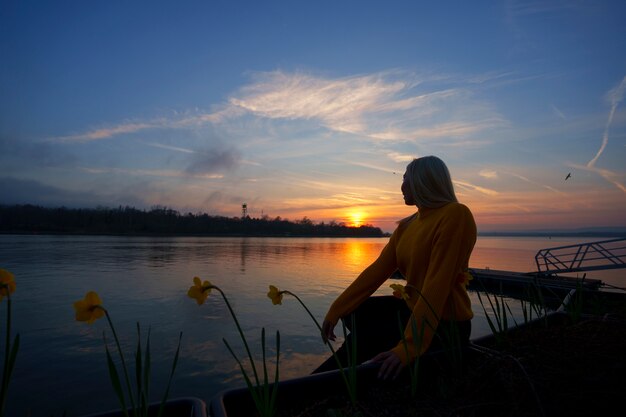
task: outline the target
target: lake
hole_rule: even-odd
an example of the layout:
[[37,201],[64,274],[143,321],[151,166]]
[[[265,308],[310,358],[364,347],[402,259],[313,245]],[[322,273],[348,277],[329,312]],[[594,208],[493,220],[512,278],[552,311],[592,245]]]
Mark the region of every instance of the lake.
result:
[[[242,360],[245,356],[238,334],[224,302],[215,290],[201,307],[186,295],[194,276],[209,280],[227,294],[253,350],[260,357],[261,328],[266,328],[269,355],[275,352],[275,332],[279,329],[281,337],[280,371],[282,380],[308,374],[329,355],[312,320],[294,298],[285,295],[282,305],[273,306],[266,294],[270,284],[297,294],[306,304],[320,322],[331,302],[376,257],[389,238],[207,238],[0,235],[0,268],[10,270],[16,277],[17,291],[12,295],[13,333],[20,332],[21,345],[9,392],[7,414],[13,416],[74,416],[117,408],[118,404],[109,380],[103,344],[103,331],[113,350],[111,332],[105,319],[91,324],[75,322],[72,304],[92,289],[100,295],[112,318],[129,362],[134,365],[133,352],[136,345],[136,322],[141,324],[143,341],[150,327],[152,362],[152,401],[160,400],[176,348],[179,332],[183,332],[181,354],[169,397],[194,396],[208,401],[218,391],[244,385],[238,366],[224,346],[222,338],[228,340]],[[529,272],[535,270],[534,256],[538,249],[602,240],[598,238],[479,237],[469,267]],[[490,333],[477,297],[473,292],[474,314],[472,337]],[[623,270],[589,272],[586,276],[624,287]],[[3,335],[5,330],[6,306],[4,301],[0,306]],[[376,293],[390,296],[391,290],[385,284]]]

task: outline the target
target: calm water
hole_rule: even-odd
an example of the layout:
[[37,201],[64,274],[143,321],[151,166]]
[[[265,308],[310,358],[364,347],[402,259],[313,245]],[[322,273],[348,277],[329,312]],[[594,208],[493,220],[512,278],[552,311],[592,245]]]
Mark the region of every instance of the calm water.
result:
[[[100,320],[91,325],[75,322],[72,304],[90,290],[97,290],[111,315],[130,361],[136,341],[136,322],[152,331],[153,402],[160,399],[175,350],[179,332],[183,332],[181,355],[170,397],[193,396],[209,400],[217,391],[244,385],[238,369],[221,339],[226,338],[243,359],[244,352],[234,325],[221,298],[214,292],[202,307],[185,295],[195,275],[208,279],[225,291],[237,314],[253,350],[260,353],[261,328],[266,328],[269,349],[273,352],[276,329],[281,333],[281,380],[306,375],[328,356],[327,348],[321,343],[315,325],[295,299],[286,297],[282,305],[273,306],[266,296],[269,284],[297,293],[320,321],[333,300],[379,253],[388,239],[262,238],[160,238],[65,236],[29,236],[1,235],[0,240],[0,266],[16,275],[17,289],[13,296],[13,329],[21,335],[21,346],[9,393],[8,414],[12,416],[74,416],[116,408],[117,402],[109,382],[102,339],[103,330],[111,337],[106,321]],[[578,239],[480,237],[469,266],[525,272],[535,270],[534,255],[539,249],[583,242]],[[473,326],[473,337],[488,333],[477,299],[472,293],[476,315]],[[623,287],[620,271],[586,275]],[[0,303],[0,315],[3,333],[6,303]],[[385,284],[377,293],[388,295],[392,292]]]

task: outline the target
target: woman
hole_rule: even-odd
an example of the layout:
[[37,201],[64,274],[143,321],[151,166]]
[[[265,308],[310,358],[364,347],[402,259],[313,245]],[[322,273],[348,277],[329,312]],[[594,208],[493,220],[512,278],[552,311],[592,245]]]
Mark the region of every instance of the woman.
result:
[[[401,221],[378,258],[360,274],[357,278],[332,304],[322,325],[322,337],[324,341],[335,340],[334,328],[340,319],[344,319],[353,313],[355,317],[358,363],[369,359],[380,364],[379,378],[396,377],[406,365],[425,353],[446,348],[452,332],[464,343],[468,342],[473,314],[467,288],[469,259],[476,240],[476,226],[471,212],[465,205],[458,203],[448,169],[442,160],[432,155],[412,160],[406,168],[401,189],[405,204],[417,207],[417,212]],[[407,279],[403,299],[391,297],[369,297],[397,270]],[[329,370],[334,367],[334,358],[330,358],[314,372]],[[343,366],[348,349],[344,344],[339,351]]]

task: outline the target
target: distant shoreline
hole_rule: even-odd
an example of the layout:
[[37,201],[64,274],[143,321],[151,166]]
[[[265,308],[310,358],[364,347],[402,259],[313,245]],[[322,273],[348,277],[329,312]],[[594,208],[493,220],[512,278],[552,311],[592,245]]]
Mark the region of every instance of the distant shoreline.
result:
[[[103,232],[98,233],[92,232],[65,232],[43,231],[39,232],[29,231],[8,231],[0,231],[0,235],[57,236],[101,236],[124,237],[184,237],[197,238],[201,237],[230,238],[247,237],[270,238],[382,238],[389,238],[392,233],[353,236],[355,235],[334,235],[290,234],[211,234],[193,233],[189,234],[177,233],[125,233]],[[604,238],[609,239],[626,238],[626,234],[622,233],[569,232],[550,233],[538,232],[479,232],[477,237],[520,237],[569,238]]]
[[40,232],[26,231],[0,231],[0,235],[17,235],[40,236],[101,236],[124,237],[190,237],[194,238],[203,237],[229,238],[246,237],[275,238],[367,238],[388,238],[392,234],[374,235],[331,235],[293,234],[202,234],[198,233],[192,234],[170,233],[123,233],[103,232],[99,233],[91,232],[87,233],[77,232],[58,232],[44,231]]
[[[0,204],[0,234],[43,235],[140,236],[183,237],[354,237],[375,238],[388,237],[392,234],[372,225],[351,226],[333,221],[316,223],[306,217],[293,221],[279,217],[271,218],[265,215],[260,218],[242,217],[226,217],[201,213],[182,213],[166,207],[156,206],[148,211],[126,206],[114,208],[77,209],[62,207],[55,208],[27,205],[18,205],[8,206]],[[478,237],[505,237],[566,238],[626,238],[626,226],[611,227],[606,226],[565,229],[550,229],[486,231],[478,231]]]
[[129,207],[85,209],[59,208],[49,208],[30,205],[4,206],[0,205],[0,232],[18,234],[96,235],[135,236],[256,236],[275,237],[282,236],[305,237],[382,237],[386,235],[380,228],[369,225],[350,226],[332,221],[328,223],[315,223],[307,217],[293,221],[279,217],[271,218],[267,215],[257,219],[246,215],[240,218],[211,215],[204,213],[188,213],[182,214],[175,210],[158,206],[148,211]]
[[477,236],[492,237],[544,237],[549,238],[572,237],[580,237],[584,238],[588,237],[593,238],[626,238],[626,232],[582,232],[570,231],[572,232],[563,231],[561,232],[479,232]]

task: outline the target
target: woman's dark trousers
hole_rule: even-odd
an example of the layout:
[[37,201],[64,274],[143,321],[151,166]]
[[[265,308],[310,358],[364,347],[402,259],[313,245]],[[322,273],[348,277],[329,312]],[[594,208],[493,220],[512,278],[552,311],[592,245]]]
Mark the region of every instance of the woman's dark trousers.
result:
[[[343,368],[348,367],[348,360],[354,334],[352,327],[353,318],[356,329],[356,363],[360,364],[371,359],[378,354],[394,348],[398,343],[411,316],[411,312],[403,300],[390,296],[373,296],[364,301],[351,315],[342,319],[343,325],[340,323],[335,329],[335,334],[341,334],[344,324],[349,333],[341,347],[335,351]],[[440,321],[437,331],[428,350],[422,357],[439,357],[443,357],[442,353],[454,350],[461,352],[468,345],[471,329],[471,321],[460,322]],[[331,356],[312,373],[318,373],[338,369],[338,365],[335,358]],[[436,360],[440,363],[440,358]]]

